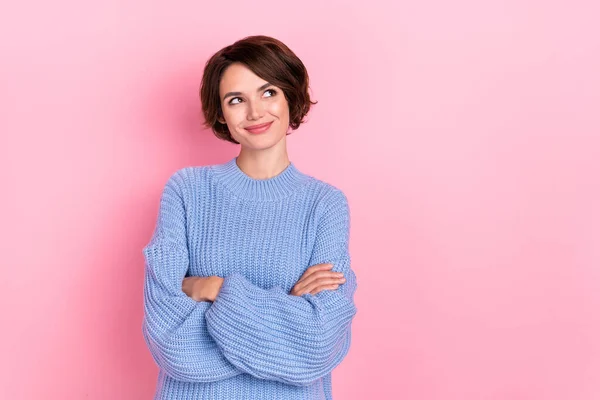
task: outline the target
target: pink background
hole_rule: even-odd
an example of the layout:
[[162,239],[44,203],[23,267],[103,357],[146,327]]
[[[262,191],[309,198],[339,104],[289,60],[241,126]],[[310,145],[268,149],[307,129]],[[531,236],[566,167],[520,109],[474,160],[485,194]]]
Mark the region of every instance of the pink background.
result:
[[359,284],[352,350],[334,373],[334,399],[489,400],[600,400],[600,34],[597,1],[425,1],[394,5],[390,2],[302,1],[153,2],[129,0],[92,2],[63,0],[12,3],[1,10],[0,106],[2,209],[1,264],[0,399],[151,399],[157,371],[141,335],[143,260],[141,249],[152,233],[161,189],[169,175],[182,166],[224,162],[239,151],[201,128],[198,88],[204,64],[213,52],[251,33],[273,35],[288,44],[306,64],[317,104],[303,128],[289,137],[290,157],[302,170],[341,187],[350,199],[352,215],[351,253]]

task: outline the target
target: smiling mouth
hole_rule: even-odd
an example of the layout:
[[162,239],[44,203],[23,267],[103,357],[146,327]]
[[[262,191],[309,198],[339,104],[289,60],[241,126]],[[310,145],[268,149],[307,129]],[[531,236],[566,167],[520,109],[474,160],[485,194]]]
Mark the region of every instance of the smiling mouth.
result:
[[261,133],[262,133],[269,129],[269,128],[273,122],[274,121],[269,122],[264,124],[256,125],[244,128],[249,132],[254,134]]

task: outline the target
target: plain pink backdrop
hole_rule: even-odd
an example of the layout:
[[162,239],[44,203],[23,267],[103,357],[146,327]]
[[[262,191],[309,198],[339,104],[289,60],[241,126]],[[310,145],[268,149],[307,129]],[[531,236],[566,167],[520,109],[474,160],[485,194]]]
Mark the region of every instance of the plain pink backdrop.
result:
[[14,400],[151,399],[157,372],[141,333],[143,264],[142,249],[153,231],[161,188],[177,168],[227,161],[239,147],[220,141],[201,127],[198,88],[204,64],[213,52],[249,34],[267,34],[285,41],[307,65],[316,105],[307,123],[289,137],[290,157],[301,170],[341,187],[349,197],[352,215],[351,252],[359,283],[351,352],[333,374],[335,399],[485,400],[600,400],[600,52],[599,5],[592,1],[445,1],[405,2],[279,1],[173,2],[126,0],[6,3],[0,13],[0,95],[1,263],[0,398]]

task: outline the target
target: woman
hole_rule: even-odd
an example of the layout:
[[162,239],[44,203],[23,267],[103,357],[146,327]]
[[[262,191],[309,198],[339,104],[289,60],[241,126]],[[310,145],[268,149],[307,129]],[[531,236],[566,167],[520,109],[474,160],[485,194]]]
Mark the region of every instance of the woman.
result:
[[144,247],[145,271],[143,335],[154,359],[160,368],[155,399],[241,399],[245,400],[278,399],[332,399],[331,372],[348,353],[351,340],[351,323],[357,311],[353,299],[357,279],[350,266],[348,247],[350,219],[347,197],[337,188],[301,172],[289,160],[286,147],[287,129],[297,130],[312,105],[308,92],[308,76],[304,65],[290,49],[278,40],[264,36],[250,36],[220,50],[206,63],[200,91],[204,116],[207,124],[219,138],[241,145],[239,155],[224,164],[189,167],[178,170],[168,180],[162,193],[156,227],[149,243]]

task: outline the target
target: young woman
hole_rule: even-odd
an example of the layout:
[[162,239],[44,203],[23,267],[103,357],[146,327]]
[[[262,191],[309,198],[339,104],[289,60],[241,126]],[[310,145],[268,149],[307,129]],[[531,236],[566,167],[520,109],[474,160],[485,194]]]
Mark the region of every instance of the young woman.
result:
[[160,367],[155,399],[211,399],[236,400],[332,399],[331,371],[348,355],[351,339],[351,323],[357,311],[353,299],[357,284],[348,249],[350,218],[347,198],[340,189],[301,172],[289,159],[286,147],[287,135],[299,127],[312,105],[308,91],[308,75],[303,64],[288,47],[276,39],[264,36],[251,36],[238,41],[214,54],[205,66],[200,93],[206,124],[219,138],[242,146],[238,156],[222,164],[186,167],[175,172],[168,180],[162,193],[156,227],[149,243],[144,247],[145,271],[143,335],[155,361]]

